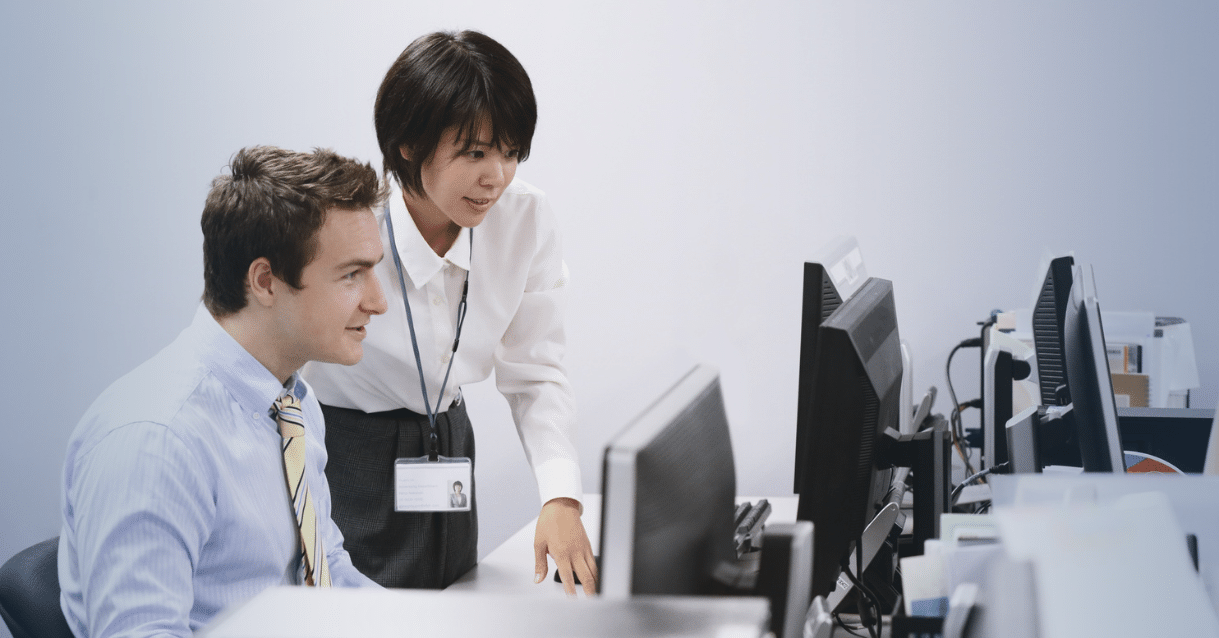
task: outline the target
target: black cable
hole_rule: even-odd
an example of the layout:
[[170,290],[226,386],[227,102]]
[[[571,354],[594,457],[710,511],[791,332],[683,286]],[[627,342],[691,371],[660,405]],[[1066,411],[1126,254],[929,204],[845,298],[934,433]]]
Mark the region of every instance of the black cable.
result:
[[951,377],[951,362],[957,351],[965,347],[977,347],[981,346],[981,340],[977,338],[965,340],[958,344],[951,350],[946,363],[945,372],[946,381],[953,407],[950,420],[950,432],[955,447],[964,464],[967,475],[975,473],[971,462],[961,443],[964,438],[963,427],[960,414],[962,409],[961,405],[956,396]]
[[[881,612],[879,603],[875,596],[862,582],[863,567],[862,562],[862,537],[856,541],[856,564],[860,571],[859,579],[851,572],[849,564],[849,556],[844,558],[842,568],[844,573],[855,588],[859,599],[861,622],[868,631],[870,638],[878,638],[877,632],[881,623]],[[871,614],[875,617],[876,627],[867,622],[866,616]],[[864,606],[868,608],[865,613]],[[871,613],[874,608],[875,614]]]
[[950,414],[950,427],[955,443],[958,436],[957,426],[959,422],[959,415],[961,410],[960,403],[956,396],[953,384],[950,370],[952,361],[957,351],[965,347],[961,344],[957,344],[950,352],[947,361],[945,371],[945,376],[953,408]]
[[885,501],[887,502],[889,498],[899,487],[896,483],[891,483],[888,490],[882,498],[881,501]]
[[854,631],[852,627],[848,627],[841,617],[841,613],[834,613],[834,619],[843,630],[850,634],[859,638],[866,638],[861,634],[859,634]]
[[975,481],[1008,466],[1011,462],[1006,462],[1001,464],[987,468],[970,476],[964,480],[957,486],[953,490],[950,496],[950,504],[955,504],[964,488]]
[[[861,617],[868,629],[869,635],[873,638],[877,638],[880,622],[881,612],[879,602],[877,598],[872,591],[864,586],[863,579],[865,568],[863,564],[862,539],[862,533],[861,537],[857,540],[855,548],[856,560],[856,566],[859,571],[857,588],[866,596],[864,599],[868,604],[864,607],[860,607]],[[868,621],[868,615],[876,622],[877,630],[873,630],[871,625]],[[868,609],[868,614],[864,615],[864,609]]]

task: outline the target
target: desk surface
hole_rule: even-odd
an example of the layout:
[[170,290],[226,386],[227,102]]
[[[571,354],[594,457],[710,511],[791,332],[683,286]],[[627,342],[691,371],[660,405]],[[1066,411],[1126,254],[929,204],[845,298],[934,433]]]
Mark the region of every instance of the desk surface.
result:
[[[479,635],[645,636],[741,638],[767,635],[769,628],[769,604],[764,598],[690,597],[649,596],[618,601],[597,598],[572,600],[564,594],[562,585],[553,581],[553,562],[548,577],[536,586],[533,582],[533,538],[536,521],[531,521],[455,583],[444,591],[353,589],[318,590],[313,588],[285,587],[268,589],[242,605],[225,613],[198,635],[208,638],[302,638],[347,635],[375,638],[410,634],[429,635]],[[596,554],[599,550],[601,503],[599,495],[586,496],[583,520]],[[768,522],[794,522],[798,499],[789,497],[767,498],[773,509]],[[737,501],[757,501],[744,496]]]
[[440,636],[544,636],[557,635],[578,637],[640,636],[742,638],[759,638],[768,632],[769,603],[761,598],[646,597],[620,601],[602,599],[576,600],[543,597],[442,592],[426,590],[326,589],[299,587],[268,588],[243,605],[225,613],[197,636],[204,638],[329,638],[336,636],[358,636],[362,638],[398,637],[405,635]]
[[[554,561],[549,561],[549,573],[543,581],[535,585],[533,581],[534,551],[533,546],[536,517],[482,560],[472,569],[447,588],[445,592],[478,592],[563,598],[564,594],[562,585],[553,581]],[[582,519],[596,555],[600,554],[599,542],[600,538],[601,498],[599,494],[585,495]],[[766,498],[773,508],[767,523],[795,522],[799,498],[795,496],[777,497],[738,497],[737,502],[754,501]]]
[[[567,599],[562,586],[549,577],[535,586],[533,579],[533,545],[534,522],[530,522],[450,587],[442,591],[415,589],[317,589],[309,587],[273,587],[218,617],[197,636],[201,638],[328,638],[336,636],[359,636],[363,638],[398,637],[405,633],[427,636],[542,636],[599,637],[638,636],[740,638],[769,636],[770,607],[765,598],[640,597],[627,600]],[[586,496],[583,521],[596,552],[601,532],[601,495]],[[779,496],[767,499],[773,508],[768,522],[796,521],[797,496]],[[847,635],[834,626],[834,638]],[[758,501],[741,497],[737,501]],[[880,636],[887,637],[887,625]]]

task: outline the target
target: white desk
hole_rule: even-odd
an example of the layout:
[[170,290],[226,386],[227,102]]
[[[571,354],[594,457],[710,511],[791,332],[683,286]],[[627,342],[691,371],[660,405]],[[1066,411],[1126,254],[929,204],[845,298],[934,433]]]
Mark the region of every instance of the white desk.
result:
[[769,608],[765,598],[742,598],[649,597],[620,601],[597,599],[584,600],[514,595],[439,592],[429,590],[325,589],[298,587],[278,587],[265,590],[248,602],[229,611],[197,635],[201,638],[333,638],[337,637],[386,638],[408,635],[431,636],[565,636],[590,638],[628,636],[759,638],[768,632]]
[[[549,561],[549,572],[544,582],[534,585],[533,580],[534,553],[533,545],[536,522],[535,518],[488,555],[472,569],[447,588],[445,592],[477,592],[552,597],[559,598],[564,597],[563,586],[553,580],[554,566],[553,561]],[[766,498],[773,508],[767,523],[795,522],[799,497],[790,495],[778,497],[738,497],[737,502],[756,501]],[[600,538],[601,498],[599,494],[584,496],[584,508],[582,519],[592,545],[594,554],[600,555],[599,542]]]
[[[769,603],[763,598],[687,597],[648,596],[622,601],[566,597],[561,584],[553,582],[553,563],[544,582],[533,584],[533,538],[536,519],[521,529],[464,576],[444,591],[353,589],[320,590],[298,586],[267,589],[244,604],[226,612],[198,635],[207,638],[328,638],[338,636],[373,638],[405,635],[458,636],[536,636],[559,635],[576,637],[641,636],[743,638],[765,636],[769,630]],[[583,520],[596,554],[599,550],[601,501],[599,495],[586,496]],[[794,522],[797,503],[795,496],[768,499],[773,507],[769,522]]]
[[[564,595],[563,585],[553,581],[554,563],[548,557],[549,573],[541,583],[534,585],[534,555],[533,544],[537,519],[534,518],[484,558],[472,569],[447,588],[445,592],[475,592],[554,597],[561,599]],[[585,496],[582,520],[594,553],[599,555],[601,499],[599,494]]]

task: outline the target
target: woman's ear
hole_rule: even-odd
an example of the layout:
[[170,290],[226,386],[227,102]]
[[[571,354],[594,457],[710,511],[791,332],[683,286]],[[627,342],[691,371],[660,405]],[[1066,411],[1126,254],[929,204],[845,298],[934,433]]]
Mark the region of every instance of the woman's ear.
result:
[[402,158],[406,161],[411,161],[410,154],[411,156],[410,150],[407,144],[404,143],[399,146],[399,152]]

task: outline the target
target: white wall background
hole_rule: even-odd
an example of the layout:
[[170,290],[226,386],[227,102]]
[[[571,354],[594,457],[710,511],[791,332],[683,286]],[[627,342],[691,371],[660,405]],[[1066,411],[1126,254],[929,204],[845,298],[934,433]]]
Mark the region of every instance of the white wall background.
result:
[[[1215,215],[1219,190],[1219,5],[1204,1],[862,2],[479,2],[252,3],[5,3],[0,10],[0,182],[4,214],[0,243],[0,332],[5,360],[0,369],[0,560],[59,531],[58,479],[67,437],[86,407],[107,385],[164,346],[187,324],[202,289],[199,217],[209,182],[241,146],[327,147],[380,164],[370,114],[379,79],[400,50],[416,36],[440,28],[481,29],[510,47],[530,72],[541,109],[534,151],[518,175],[547,190],[561,219],[573,279],[568,366],[582,405],[581,448],[587,491],[599,491],[600,446],[689,361],[721,366],[737,455],[739,493],[766,494],[790,491],[802,263],[834,235],[856,235],[872,275],[894,280],[902,332],[916,355],[915,388],[944,384],[945,357],[994,308],[1028,307],[1043,254],[1071,252],[1095,265],[1102,307],[1186,317],[1192,323],[1202,382],[1193,405],[1213,408],[1219,383]],[[479,435],[483,555],[537,513],[536,493],[503,401],[486,385],[469,389]],[[952,366],[961,399],[976,397],[977,351],[965,351]]]

